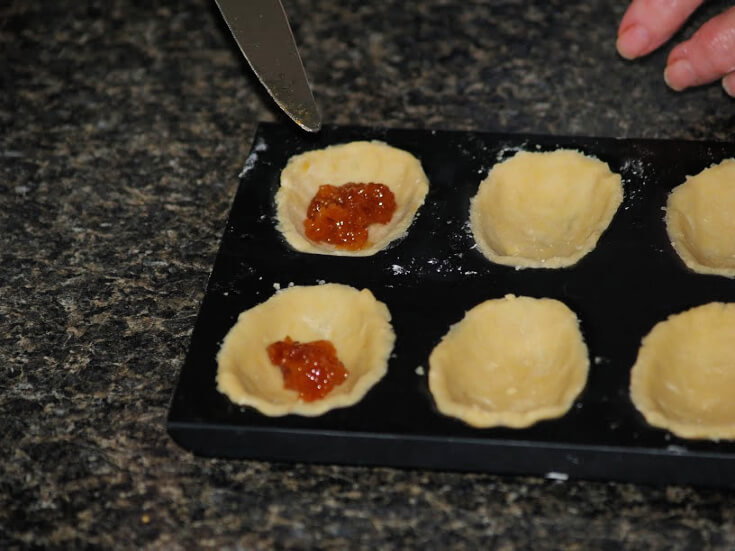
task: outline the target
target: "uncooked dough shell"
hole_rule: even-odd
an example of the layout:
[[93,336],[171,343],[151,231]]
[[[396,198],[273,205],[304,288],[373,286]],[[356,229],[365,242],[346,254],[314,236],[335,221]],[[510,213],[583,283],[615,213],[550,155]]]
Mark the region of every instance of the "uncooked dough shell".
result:
[[[280,186],[276,196],[278,228],[291,246],[298,251],[307,253],[344,256],[370,256],[385,248],[390,242],[404,235],[412,222],[428,191],[428,180],[419,161],[411,154],[378,141],[358,141],[308,152],[292,157],[282,172]],[[321,185],[341,186],[348,183],[377,183],[385,185],[393,192],[396,202],[396,209],[389,224],[373,224],[368,229],[368,246],[360,250],[352,251],[339,249],[328,243],[313,242],[306,237],[303,223],[310,203]]]
[[585,385],[589,366],[588,353],[574,313],[560,301],[508,295],[504,298],[486,301],[468,311],[463,319],[452,327],[430,355],[429,386],[439,411],[446,415],[458,418],[475,427],[505,426],[522,429],[540,420],[559,417],[568,410]]
[[[395,335],[390,322],[391,316],[385,304],[376,300],[367,288],[360,291],[349,286],[338,284],[325,284],[316,286],[296,286],[285,289],[264,302],[242,313],[225,338],[218,355],[217,388],[235,403],[242,406],[251,406],[268,416],[291,414],[310,416],[320,415],[331,409],[349,406],[358,402],[386,374],[388,361],[395,341]],[[300,343],[324,339],[331,341],[348,373],[348,378],[323,398],[312,402],[305,402],[299,399],[297,392],[285,389],[281,370],[270,362],[266,349],[269,344],[282,340],[287,336]]]
[[631,373],[631,399],[650,425],[669,430],[680,437],[696,439],[735,439],[735,303],[709,303],[672,316],[656,325],[644,339]]
[[623,191],[620,175],[612,173],[606,163],[571,150],[558,150],[551,152],[519,152],[510,159],[495,166],[481,183],[478,192],[471,202],[470,217],[472,233],[480,250],[491,262],[522,268],[559,268],[575,264],[595,247],[599,238],[610,223],[623,198]]
[[735,277],[735,159],[728,159],[686,179],[685,183],[675,188],[668,198],[666,210],[666,224],[668,235],[675,250],[689,268],[699,273]]

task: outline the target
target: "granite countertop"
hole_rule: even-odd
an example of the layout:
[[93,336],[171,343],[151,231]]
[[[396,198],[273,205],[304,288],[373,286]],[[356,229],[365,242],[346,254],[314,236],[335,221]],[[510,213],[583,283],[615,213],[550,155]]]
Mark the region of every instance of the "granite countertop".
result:
[[[283,120],[238,53],[212,2],[102,1],[14,2],[0,7],[0,175],[0,548],[197,548],[465,548],[664,549],[734,548],[735,510],[732,491],[391,469],[283,464],[198,458],[177,446],[166,433],[166,414],[231,201],[258,121]],[[284,0],[324,119],[327,123],[585,135],[729,140],[735,129],[735,105],[716,84],[679,95],[668,90],[661,77],[668,48],[632,64],[615,56],[615,31],[625,3],[594,1],[398,2]],[[681,33],[685,36],[729,2],[710,2]]]

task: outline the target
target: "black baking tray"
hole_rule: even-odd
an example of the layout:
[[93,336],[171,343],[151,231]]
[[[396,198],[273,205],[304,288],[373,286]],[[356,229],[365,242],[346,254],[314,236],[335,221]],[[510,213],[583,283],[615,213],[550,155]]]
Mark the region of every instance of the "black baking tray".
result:
[[[327,126],[317,135],[307,135],[292,125],[260,124],[243,172],[169,412],[168,431],[181,446],[203,456],[532,474],[558,479],[577,478],[735,487],[735,442],[685,440],[647,425],[628,397],[629,376],[642,336],[667,316],[710,301],[735,301],[735,280],[689,272],[671,248],[664,228],[663,210],[668,192],[688,176],[735,154],[734,143],[523,135],[476,132]],[[216,357],[221,342],[240,312],[270,298],[280,286],[317,284],[325,280],[369,289],[390,308],[397,339],[387,375],[356,405],[311,418],[291,415],[272,419],[250,408],[237,407],[215,389]],[[477,303],[509,294],[557,298],[577,313],[592,361],[587,385],[567,415],[520,430],[503,428],[477,429],[437,412],[427,386],[428,355],[450,327]],[[623,176],[625,199],[596,248],[572,268],[516,270],[488,262],[475,247],[468,225],[469,201],[492,166],[520,150],[550,150],[570,147],[603,160]],[[304,254],[291,250],[275,227],[275,197],[281,170],[292,155],[333,144],[373,138],[408,151],[419,158],[430,181],[430,191],[406,237],[372,257],[354,258]]]

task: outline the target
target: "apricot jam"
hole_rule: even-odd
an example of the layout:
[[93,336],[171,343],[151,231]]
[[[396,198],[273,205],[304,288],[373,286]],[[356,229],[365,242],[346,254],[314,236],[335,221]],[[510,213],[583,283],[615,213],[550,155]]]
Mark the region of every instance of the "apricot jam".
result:
[[303,343],[293,340],[288,336],[283,340],[272,343],[267,348],[267,352],[272,363],[281,369],[284,379],[284,387],[298,392],[301,399],[307,403],[324,397],[347,378],[347,372],[342,362],[338,359],[334,345],[329,340],[320,340]]
[[385,224],[390,221],[396,209],[395,195],[386,185],[375,183],[348,183],[340,186],[321,185],[308,207],[304,224],[306,236],[313,241],[330,243],[338,248],[352,251],[364,248],[368,240],[368,227],[373,224]]

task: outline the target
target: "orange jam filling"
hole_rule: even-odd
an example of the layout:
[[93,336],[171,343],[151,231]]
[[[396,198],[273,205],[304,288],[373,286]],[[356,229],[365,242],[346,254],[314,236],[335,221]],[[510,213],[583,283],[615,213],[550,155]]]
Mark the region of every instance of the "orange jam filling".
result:
[[301,399],[307,403],[322,398],[345,380],[348,374],[342,362],[338,359],[334,345],[329,340],[320,340],[302,343],[293,340],[287,336],[284,340],[273,343],[266,347],[271,363],[281,368],[284,379],[284,387],[298,392]]
[[373,224],[388,224],[397,208],[394,194],[386,185],[373,183],[349,183],[341,186],[321,185],[309,205],[304,223],[306,236],[312,241],[329,243],[340,249],[351,250],[359,250],[364,248],[368,241],[368,227]]

